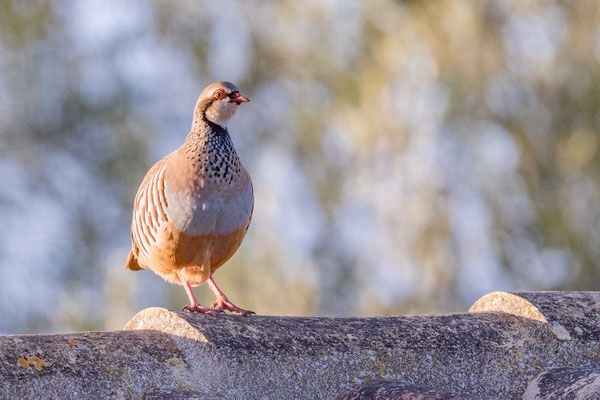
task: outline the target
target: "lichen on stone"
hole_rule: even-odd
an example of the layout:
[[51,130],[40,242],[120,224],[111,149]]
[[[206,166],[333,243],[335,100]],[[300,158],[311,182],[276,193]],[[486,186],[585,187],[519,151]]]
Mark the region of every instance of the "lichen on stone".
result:
[[41,372],[44,367],[48,367],[52,364],[42,359],[37,356],[31,356],[27,355],[27,356],[19,358],[17,361],[20,365],[22,368],[26,368],[33,367],[39,372],[40,370]]

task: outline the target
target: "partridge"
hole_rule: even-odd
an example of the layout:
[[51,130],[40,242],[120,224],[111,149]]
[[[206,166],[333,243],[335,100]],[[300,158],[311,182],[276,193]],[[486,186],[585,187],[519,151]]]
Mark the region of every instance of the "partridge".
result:
[[[184,310],[215,315],[227,310],[237,314],[248,315],[254,312],[235,306],[217,286],[212,276],[238,249],[248,229],[252,217],[254,201],[253,188],[249,174],[243,167],[237,154],[227,128],[227,124],[236,112],[239,105],[250,100],[240,94],[236,86],[228,82],[215,82],[204,89],[199,97],[195,107],[192,126],[182,146],[156,163],[148,172],[142,182],[134,201],[131,231],[132,245],[125,267],[132,270],[150,269],[168,282],[183,285],[191,303]],[[206,282],[217,297],[211,308],[199,305],[191,288]]]

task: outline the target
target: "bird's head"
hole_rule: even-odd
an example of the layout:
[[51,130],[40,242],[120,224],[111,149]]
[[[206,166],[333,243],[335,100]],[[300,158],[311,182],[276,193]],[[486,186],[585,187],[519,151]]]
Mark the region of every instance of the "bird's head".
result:
[[204,89],[201,94],[196,105],[195,114],[221,126],[225,127],[237,110],[238,106],[242,103],[251,101],[247,97],[240,95],[238,88],[233,84],[229,82],[215,82]]

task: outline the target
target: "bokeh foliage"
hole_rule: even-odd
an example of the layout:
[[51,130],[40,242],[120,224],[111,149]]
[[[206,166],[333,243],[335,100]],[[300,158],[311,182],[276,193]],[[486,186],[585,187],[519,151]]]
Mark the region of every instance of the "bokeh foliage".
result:
[[[204,86],[215,80],[232,80],[253,102],[242,108],[229,127],[239,152],[254,181],[256,205],[252,227],[239,253],[214,276],[233,301],[262,313],[313,315],[365,315],[464,310],[478,297],[492,290],[595,289],[600,278],[597,259],[600,247],[599,107],[600,7],[596,2],[520,1],[403,2],[395,1],[256,2],[164,1],[67,2],[0,0],[0,219],[0,333],[119,328],[139,309],[153,305],[180,308],[186,301],[184,291],[147,272],[122,271],[129,244],[130,207],[139,182],[151,164],[180,145],[188,131],[195,99]],[[213,300],[205,287],[196,290],[205,304]]]

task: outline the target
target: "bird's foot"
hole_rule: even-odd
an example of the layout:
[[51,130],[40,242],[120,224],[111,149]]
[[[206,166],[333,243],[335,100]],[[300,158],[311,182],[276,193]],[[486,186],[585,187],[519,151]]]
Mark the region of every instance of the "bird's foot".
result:
[[222,311],[218,309],[206,307],[197,304],[195,305],[185,306],[182,310],[182,311],[186,311],[194,313],[200,313],[207,314],[213,316],[218,317]]
[[232,303],[226,298],[217,299],[212,305],[212,308],[221,312],[227,310],[238,315],[247,316],[255,313],[254,311],[242,309],[243,308],[238,307]]

